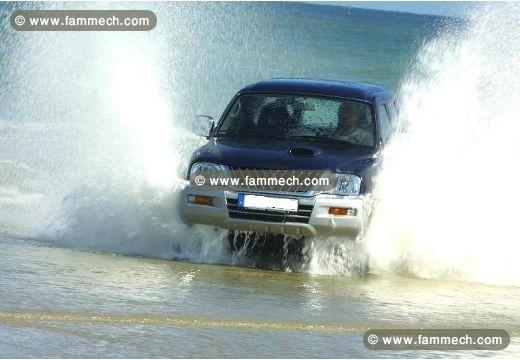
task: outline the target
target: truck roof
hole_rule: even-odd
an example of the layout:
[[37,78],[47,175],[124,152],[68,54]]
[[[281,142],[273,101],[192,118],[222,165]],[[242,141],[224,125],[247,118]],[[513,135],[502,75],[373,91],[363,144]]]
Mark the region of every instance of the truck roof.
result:
[[334,80],[311,79],[299,78],[277,78],[263,81],[252,84],[242,89],[239,93],[258,92],[292,93],[333,96],[373,102],[380,99],[386,99],[392,97],[392,94],[383,88],[378,86],[357,82],[353,82]]

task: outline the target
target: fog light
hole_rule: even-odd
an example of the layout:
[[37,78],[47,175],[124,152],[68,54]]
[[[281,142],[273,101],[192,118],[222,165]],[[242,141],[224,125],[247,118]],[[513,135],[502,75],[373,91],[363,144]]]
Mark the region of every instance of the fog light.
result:
[[208,196],[192,195],[188,195],[187,198],[187,202],[191,204],[203,205],[208,206],[213,206],[213,198]]
[[357,214],[357,209],[351,208],[331,207],[328,212],[330,214],[328,215],[339,216],[356,216]]

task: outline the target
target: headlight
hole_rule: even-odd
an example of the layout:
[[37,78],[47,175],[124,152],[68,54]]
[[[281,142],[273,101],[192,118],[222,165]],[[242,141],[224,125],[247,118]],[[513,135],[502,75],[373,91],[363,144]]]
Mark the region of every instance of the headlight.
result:
[[202,175],[207,178],[223,176],[228,170],[228,168],[226,165],[222,165],[204,162],[196,162],[191,166],[189,175],[190,179],[197,175]]
[[361,178],[358,176],[350,174],[338,174],[336,178],[336,185],[332,192],[332,193],[337,195],[352,196],[357,196],[360,194],[361,182]]

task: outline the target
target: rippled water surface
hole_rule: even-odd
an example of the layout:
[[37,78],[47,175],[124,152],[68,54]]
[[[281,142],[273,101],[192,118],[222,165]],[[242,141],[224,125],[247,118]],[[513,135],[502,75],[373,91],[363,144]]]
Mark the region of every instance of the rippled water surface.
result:
[[[0,350],[1,356],[90,357],[333,357],[447,356],[441,352],[374,352],[363,347],[362,336],[367,328],[446,327],[505,328],[513,335],[519,336],[520,328],[518,306],[520,295],[518,288],[486,286],[477,284],[389,277],[354,278],[277,272],[228,266],[197,264],[92,253],[53,247],[23,240],[1,238],[0,243]],[[478,352],[471,355],[519,356],[520,345],[516,336],[507,350],[498,353]],[[449,356],[469,356],[469,352],[458,352]]]
[[[96,3],[95,9],[147,8],[157,13],[158,25],[152,32],[15,32],[7,22],[14,8],[92,8],[89,3],[0,3],[0,235],[0,357],[411,357],[520,356],[520,270],[516,204],[520,203],[518,164],[520,160],[518,113],[520,78],[520,7],[516,4],[486,4],[477,8],[464,20],[296,3],[232,3]],[[273,77],[308,77],[363,81],[382,85],[399,93],[399,131],[385,151],[384,169],[377,181],[377,207],[370,229],[360,244],[336,237],[308,239],[301,267],[292,267],[269,258],[261,263],[240,254],[229,255],[224,232],[204,227],[188,227],[179,220],[177,205],[191,153],[204,141],[191,133],[194,113],[218,116],[234,93],[251,82]],[[513,336],[511,345],[502,352],[373,352],[362,346],[362,335],[368,328],[505,328]],[[370,260],[369,271],[355,271],[360,247]]]

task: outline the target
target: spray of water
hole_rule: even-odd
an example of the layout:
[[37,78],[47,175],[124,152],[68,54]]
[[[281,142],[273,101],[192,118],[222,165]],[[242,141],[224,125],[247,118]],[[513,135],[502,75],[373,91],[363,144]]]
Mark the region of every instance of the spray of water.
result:
[[[187,51],[182,42],[182,37],[193,38],[197,26],[192,26],[181,32],[164,23],[152,33],[14,33],[9,36],[1,66],[6,75],[3,79],[0,94],[3,103],[11,105],[2,111],[0,126],[3,141],[0,146],[2,178],[0,186],[0,232],[37,239],[71,247],[168,258],[187,258],[199,261],[224,261],[225,251],[224,233],[205,228],[189,228],[180,221],[177,211],[179,189],[183,186],[187,159],[202,140],[194,135],[186,125],[187,114],[193,115],[195,110],[187,102],[171,100],[172,95],[180,97],[184,90],[176,81],[177,70],[188,71],[182,66],[168,66],[169,71],[164,70],[166,63],[185,61]],[[178,5],[172,12],[182,19],[181,14],[190,10]],[[157,5],[156,12],[166,10]],[[165,38],[176,42],[173,47]],[[36,9],[44,5],[35,4]]]
[[520,263],[517,259],[520,247],[517,225],[518,204],[520,200],[520,126],[518,119],[520,108],[520,8],[517,4],[500,6],[492,4],[475,11],[464,29],[449,28],[422,48],[410,74],[401,89],[401,120],[406,132],[399,133],[387,150],[384,168],[378,182],[378,202],[371,229],[366,240],[374,269],[380,272],[394,271],[429,278],[453,277],[496,284],[520,284]]

